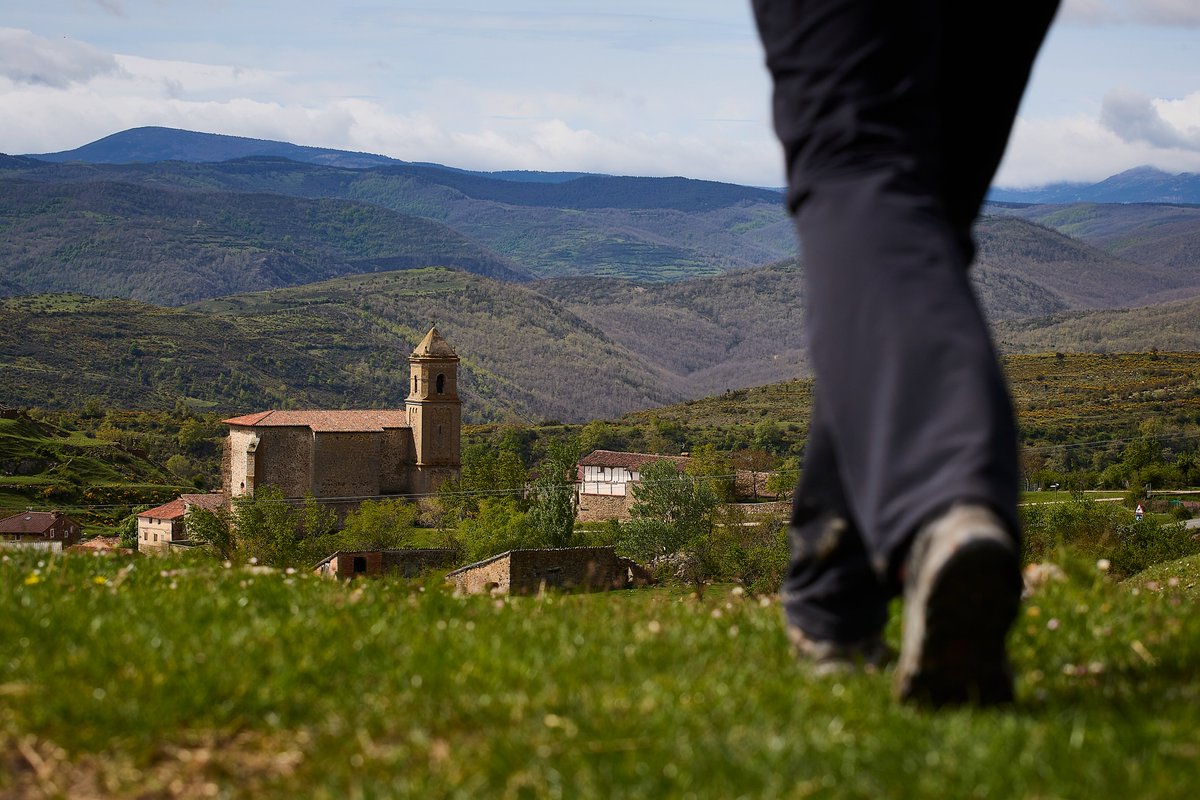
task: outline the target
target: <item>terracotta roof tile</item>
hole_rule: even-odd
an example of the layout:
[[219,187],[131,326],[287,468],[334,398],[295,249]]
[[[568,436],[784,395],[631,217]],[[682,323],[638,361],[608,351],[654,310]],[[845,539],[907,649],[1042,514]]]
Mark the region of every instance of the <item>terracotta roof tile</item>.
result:
[[138,518],[152,518],[173,520],[182,518],[185,513],[185,505],[182,498],[176,498],[168,503],[152,508],[138,514]]
[[682,466],[688,463],[689,459],[684,456],[674,456],[602,450],[595,450],[579,461],[579,466],[623,467],[627,469],[636,470],[647,464],[663,460],[668,460]]
[[380,409],[376,410],[273,410],[223,420],[225,424],[252,427],[307,427],[316,432],[355,432],[380,431],[386,428],[400,428],[409,427],[406,410],[398,409]]
[[212,492],[201,494],[182,494],[180,497],[187,507],[194,506],[210,511],[216,511],[225,505],[226,499],[224,492]]

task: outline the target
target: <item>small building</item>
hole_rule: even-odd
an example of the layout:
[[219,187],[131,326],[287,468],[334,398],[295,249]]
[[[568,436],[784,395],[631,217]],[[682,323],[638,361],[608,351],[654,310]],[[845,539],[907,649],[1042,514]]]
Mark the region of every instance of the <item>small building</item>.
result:
[[136,552],[131,549],[121,547],[119,536],[97,536],[69,547],[65,552],[75,554],[105,555],[110,554],[131,555]]
[[313,572],[323,577],[346,579],[358,577],[377,577],[392,575],[408,578],[416,577],[429,570],[452,566],[458,558],[457,550],[442,548],[407,548],[405,549],[346,551],[335,552],[315,566]]
[[138,533],[137,537],[138,551],[147,554],[165,555],[172,547],[187,546],[191,544],[185,529],[185,518],[188,511],[195,507],[214,512],[223,507],[225,503],[225,494],[220,491],[206,494],[185,494],[167,503],[138,514]]
[[582,521],[597,521],[611,519],[629,519],[629,507],[633,501],[632,485],[640,481],[640,470],[649,464],[664,460],[672,461],[681,471],[690,460],[685,456],[672,456],[603,450],[595,450],[580,460],[578,466],[578,519]]
[[462,567],[449,573],[447,578],[461,594],[503,593],[517,595],[534,594],[549,588],[566,590],[603,591],[646,585],[652,581],[649,573],[634,561],[616,555],[613,547],[580,547],[574,548],[512,550]]
[[27,511],[0,520],[0,546],[30,547],[58,552],[79,542],[82,536],[82,525],[60,511],[44,512]]

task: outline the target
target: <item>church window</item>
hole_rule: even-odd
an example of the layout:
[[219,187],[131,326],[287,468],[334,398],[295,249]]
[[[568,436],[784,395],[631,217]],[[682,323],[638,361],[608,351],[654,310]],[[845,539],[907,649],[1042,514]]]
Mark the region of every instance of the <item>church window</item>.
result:
[[444,394],[445,380],[445,374],[438,374],[436,380],[436,394]]
[[413,385],[412,390],[414,394],[418,391],[418,378],[415,376],[413,376]]

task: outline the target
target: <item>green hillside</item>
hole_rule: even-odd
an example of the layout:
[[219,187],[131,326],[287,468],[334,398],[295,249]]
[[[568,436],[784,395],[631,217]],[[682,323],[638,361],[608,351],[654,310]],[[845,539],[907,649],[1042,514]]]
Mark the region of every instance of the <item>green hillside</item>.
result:
[[1138,308],[1067,312],[1044,317],[1001,321],[996,327],[995,335],[1001,349],[1010,352],[1032,352],[1051,351],[1100,353],[1157,349],[1167,351],[1200,351],[1200,296],[1188,299]]
[[452,266],[509,279],[523,279],[520,269],[439,223],[360,203],[223,192],[186,192],[107,182],[61,185],[0,180],[0,258],[7,283],[25,294],[53,291],[84,291],[94,295],[121,296],[171,305],[232,293],[309,283],[341,275],[437,265]]
[[683,396],[664,372],[625,349],[554,302],[519,284],[505,283],[451,270],[431,269],[354,276],[333,281],[221,299],[187,309],[163,308],[133,301],[56,295],[0,301],[0,310],[11,323],[0,330],[0,401],[15,405],[79,408],[85,398],[96,397],[115,407],[171,409],[180,397],[198,408],[216,407],[231,413],[273,407],[387,407],[401,404],[408,391],[407,355],[434,322],[463,356],[461,384],[467,420],[586,418],[669,402]]
[[255,158],[217,164],[171,162],[119,165],[94,164],[12,165],[0,177],[60,185],[96,182],[119,182],[156,187],[355,200],[445,224],[538,275],[609,275],[647,280],[672,280],[771,262],[795,254],[795,240],[777,192],[702,181],[594,176],[556,183],[517,182],[416,165],[369,169],[344,169],[277,159]]
[[1041,205],[1000,209],[995,211],[1033,221],[1105,250],[1120,258],[1145,264],[1163,266],[1193,282],[1200,271],[1200,206],[1141,203],[1115,204],[1076,203],[1067,205]]
[[[73,514],[81,522],[107,521],[105,504],[121,504],[120,513],[128,513],[129,505],[162,503],[188,489],[159,465],[149,461],[146,454],[132,450],[113,440],[100,438],[25,417],[0,420],[0,518],[30,507],[60,507]],[[79,502],[98,507],[81,512],[71,507]]]

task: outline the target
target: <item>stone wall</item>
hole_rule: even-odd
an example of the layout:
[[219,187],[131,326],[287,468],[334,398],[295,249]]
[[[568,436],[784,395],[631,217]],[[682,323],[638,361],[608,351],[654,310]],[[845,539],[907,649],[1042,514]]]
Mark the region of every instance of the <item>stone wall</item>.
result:
[[625,496],[580,494],[577,515],[577,520],[585,522],[600,521],[615,519],[624,521],[630,519],[629,508],[633,499],[629,491]]
[[[378,577],[385,575],[396,575],[402,577],[418,577],[423,571],[451,566],[457,558],[456,551],[449,549],[427,548],[362,551],[340,551],[317,567],[314,572],[325,577],[337,578]],[[363,568],[356,570],[356,563]]]
[[[260,442],[255,455],[255,487],[270,485],[278,487],[285,497],[302,497],[313,490],[312,471],[313,433],[308,427],[276,427],[258,429]],[[238,453],[235,446],[234,457]]]
[[453,582],[457,591],[464,594],[480,594],[494,592],[508,593],[510,584],[510,553],[506,553],[461,569],[449,575],[448,579]]
[[453,572],[448,577],[462,593],[506,592],[510,594],[534,594],[546,589],[602,591],[647,583],[649,577],[639,566],[626,559],[618,558],[611,547],[514,550]]
[[313,472],[312,492],[318,497],[339,497],[343,498],[370,497],[380,495],[380,464],[381,434],[376,432],[322,432],[314,435],[312,450]]
[[379,461],[380,465],[379,481],[381,494],[402,494],[410,491],[412,466],[415,459],[412,428],[385,429],[382,436]]

